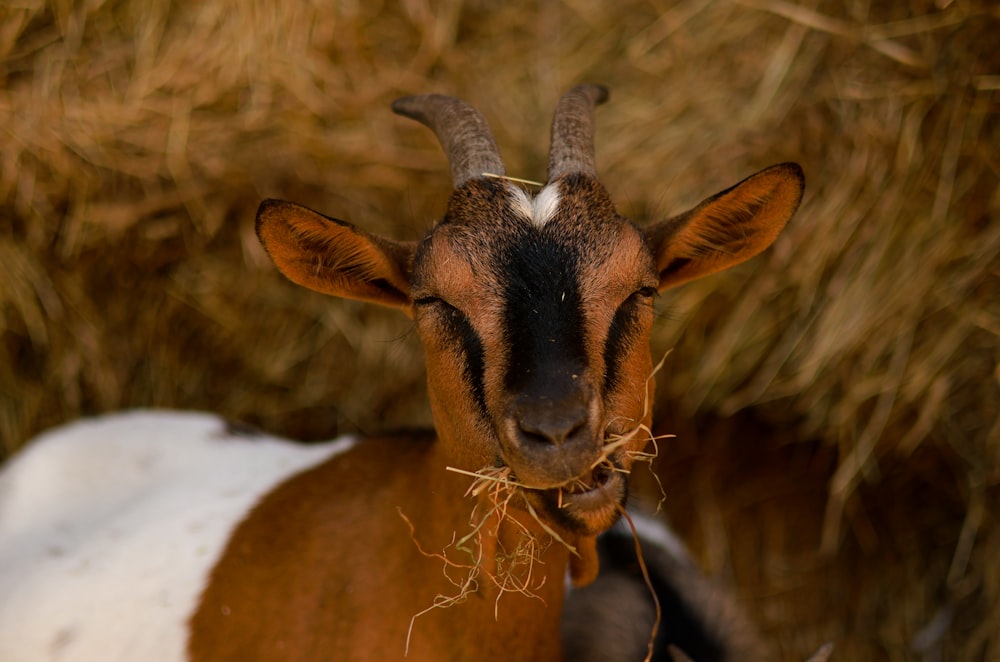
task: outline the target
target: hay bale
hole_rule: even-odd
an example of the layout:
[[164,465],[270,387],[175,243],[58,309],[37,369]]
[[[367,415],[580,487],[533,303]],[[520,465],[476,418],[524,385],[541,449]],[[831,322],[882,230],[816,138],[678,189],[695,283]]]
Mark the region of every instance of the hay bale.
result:
[[[65,4],[38,0],[0,11],[0,443],[7,454],[40,429],[84,414],[135,406],[208,408],[287,434],[309,438],[428,421],[419,351],[405,319],[360,304],[334,302],[293,287],[275,274],[252,234],[253,209],[264,196],[290,198],[398,238],[416,239],[441,211],[449,188],[444,160],[426,130],[391,115],[387,103],[400,94],[434,91],[463,95],[487,114],[513,175],[543,178],[548,118],[560,91],[581,79],[612,83],[612,102],[598,112],[598,169],[624,212],[642,221],[675,212],[775,161],[798,159],[808,172],[808,193],[802,209],[772,251],[735,271],[687,286],[665,297],[656,348],[675,347],[660,385],[661,408],[684,419],[754,410],[755,426],[780,428],[787,445],[823,455],[800,513],[757,507],[749,488],[726,510],[695,499],[681,525],[697,542],[708,522],[721,522],[699,546],[707,564],[726,566],[791,656],[834,635],[860,656],[906,657],[919,645],[959,658],[1000,656],[998,638],[975,623],[1000,624],[997,508],[1000,470],[1000,302],[1000,212],[998,11],[986,0],[901,0],[885,3],[687,0],[679,3],[568,1],[522,7],[480,2],[410,0],[391,7],[343,1],[328,7],[276,2],[128,0]],[[827,568],[900,568],[900,573],[852,572],[861,587],[891,595],[905,585],[906,605],[854,600],[833,591],[835,572],[800,573],[792,594],[820,596],[807,613],[781,608],[782,580],[766,564],[798,563],[823,543]],[[743,458],[737,429],[721,454],[697,457],[707,485],[744,478],[724,467],[727,452]],[[666,473],[691,450],[680,443],[663,448]],[[793,553],[780,550],[798,521],[807,533]],[[753,462],[758,487],[773,489],[775,475]],[[779,445],[761,456],[795,469]],[[873,627],[848,618],[847,606],[862,606]],[[768,533],[748,542],[736,520]],[[929,490],[943,503],[922,503]]]

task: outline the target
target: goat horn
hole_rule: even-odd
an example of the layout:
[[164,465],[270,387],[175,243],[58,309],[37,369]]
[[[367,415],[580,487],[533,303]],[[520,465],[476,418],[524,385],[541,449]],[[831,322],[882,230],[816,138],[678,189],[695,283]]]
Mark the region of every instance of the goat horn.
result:
[[470,105],[456,98],[437,94],[404,97],[396,100],[392,105],[393,112],[418,121],[430,128],[436,135],[448,157],[452,172],[453,186],[457,189],[470,179],[480,177],[485,173],[504,175],[505,171],[495,140],[482,114]]
[[609,91],[604,86],[591,84],[576,86],[563,95],[556,107],[553,119],[548,166],[548,180],[552,181],[561,176],[574,173],[596,176],[593,137],[593,111],[595,106],[607,101]]

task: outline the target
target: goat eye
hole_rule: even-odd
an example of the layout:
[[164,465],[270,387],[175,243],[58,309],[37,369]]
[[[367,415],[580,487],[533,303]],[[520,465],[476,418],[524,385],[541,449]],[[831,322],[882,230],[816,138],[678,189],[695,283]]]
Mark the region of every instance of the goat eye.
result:
[[658,292],[657,288],[649,286],[645,286],[638,289],[631,293],[619,306],[617,315],[623,315],[627,317],[635,314],[640,310],[653,307],[653,301]]
[[456,315],[462,315],[461,311],[440,297],[430,295],[414,299],[413,303],[415,307],[422,309],[428,309],[433,310],[453,316]]
[[649,286],[642,287],[632,293],[627,301],[636,303],[651,304],[658,292],[657,288]]
[[440,303],[444,303],[444,301],[438,297],[434,296],[423,296],[413,300],[413,304],[419,307],[428,306]]

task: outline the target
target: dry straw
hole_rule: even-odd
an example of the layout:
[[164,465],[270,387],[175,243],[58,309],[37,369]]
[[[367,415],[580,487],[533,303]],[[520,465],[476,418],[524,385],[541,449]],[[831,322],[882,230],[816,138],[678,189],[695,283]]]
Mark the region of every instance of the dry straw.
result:
[[[465,601],[469,595],[482,590],[495,594],[494,614],[497,618],[500,601],[506,593],[518,593],[530,598],[541,599],[537,593],[548,577],[536,571],[536,566],[544,563],[542,556],[552,543],[561,545],[574,556],[580,557],[578,550],[537,513],[526,493],[532,489],[520,482],[510,466],[488,466],[474,472],[448,466],[447,470],[473,479],[464,495],[475,500],[469,519],[469,531],[460,536],[456,530],[447,546],[439,552],[425,550],[417,539],[417,530],[401,508],[399,514],[409,527],[411,538],[421,555],[442,561],[444,576],[457,592],[435,595],[431,605],[411,617],[406,644],[407,652],[415,620],[435,609],[452,607]],[[653,463],[658,453],[657,442],[669,436],[654,437],[646,423],[652,404],[651,395],[655,377],[666,361],[666,354],[646,378],[642,412],[638,421],[628,421],[625,432],[607,434],[600,455],[589,468],[593,471],[603,466],[607,471],[630,471],[618,466],[612,459],[621,450],[631,461]],[[653,647],[661,617],[660,604],[644,559],[638,534],[629,513],[609,495],[605,494],[627,522],[634,538],[637,560],[655,607],[655,617],[650,636],[647,660],[653,655]],[[558,488],[557,507],[562,508],[564,491],[580,486],[586,489],[605,489],[598,483],[591,485],[578,477]],[[513,530],[516,544],[513,550],[504,549],[500,541],[501,526]],[[526,513],[543,534],[534,532],[521,519]],[[652,450],[643,450],[651,444]]]
[[[252,233],[253,210],[264,196],[290,198],[388,235],[413,240],[440,215],[448,189],[445,161],[428,132],[392,116],[387,105],[397,95],[430,91],[459,94],[484,109],[512,173],[544,179],[547,125],[559,91],[582,80],[610,83],[613,99],[598,111],[597,166],[623,212],[641,220],[673,213],[773,162],[798,159],[808,175],[804,207],[771,251],[736,270],[671,293],[655,342],[675,349],[659,386],[659,416],[703,422],[660,450],[668,510],[713,571],[730,578],[788,657],[802,659],[830,639],[846,659],[905,659],[917,653],[963,660],[1000,657],[1000,577],[997,572],[1000,463],[1000,269],[1000,49],[1000,11],[990,0],[897,0],[879,3],[787,0],[559,1],[520,6],[467,0],[327,3],[135,0],[49,3],[31,0],[0,8],[0,440],[8,453],[41,429],[83,414],[136,406],[211,408],[280,432],[312,438],[344,431],[428,422],[419,349],[405,319],[358,304],[332,302],[296,289],[276,276]],[[716,426],[708,416],[735,414],[755,425],[695,448],[689,440]],[[767,508],[782,486],[786,508]]]
[[[542,554],[552,541],[565,545],[574,555],[577,551],[540,518],[528,502],[523,499],[519,491],[525,488],[515,480],[509,467],[490,467],[477,472],[469,472],[448,466],[448,470],[475,478],[465,494],[476,500],[469,519],[469,531],[459,537],[456,531],[447,546],[439,552],[425,550],[417,540],[415,527],[400,508],[399,513],[409,527],[412,540],[421,554],[441,561],[443,575],[456,591],[452,594],[438,594],[428,607],[411,617],[405,648],[408,652],[413,628],[417,619],[435,609],[448,608],[462,603],[471,595],[481,591],[495,595],[494,614],[498,618],[499,604],[504,595],[512,592],[541,600],[537,592],[544,584],[547,577],[535,568],[542,563]],[[526,507],[531,516],[552,539],[541,539],[522,522],[507,511],[511,507],[523,511]],[[500,542],[500,526],[512,527],[517,542],[513,550],[504,549]]]

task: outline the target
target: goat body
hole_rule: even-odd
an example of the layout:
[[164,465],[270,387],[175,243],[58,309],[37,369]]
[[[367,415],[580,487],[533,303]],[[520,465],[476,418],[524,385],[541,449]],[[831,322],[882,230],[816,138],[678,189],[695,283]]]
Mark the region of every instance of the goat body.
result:
[[[603,87],[587,85],[571,89],[560,101],[553,120],[548,183],[534,196],[504,176],[503,162],[483,117],[464,101],[437,95],[401,98],[393,109],[433,128],[448,155],[455,188],[444,216],[420,243],[381,238],[293,203],[265,200],[257,215],[257,233],[279,270],[296,283],[329,294],[395,307],[411,317],[425,347],[433,432],[346,440],[310,447],[230,429],[217,417],[191,414],[133,413],[70,425],[33,444],[0,475],[0,660],[148,660],[468,659],[561,660],[560,624],[567,572],[578,587],[598,576],[598,537],[624,512],[628,471],[649,440],[652,362],[648,344],[655,293],[742,262],[769,246],[796,209],[804,187],[801,171],[794,163],[770,167],[683,214],[642,229],[620,216],[596,176],[592,140],[593,107],[608,97]],[[574,607],[567,614],[594,613]]]

